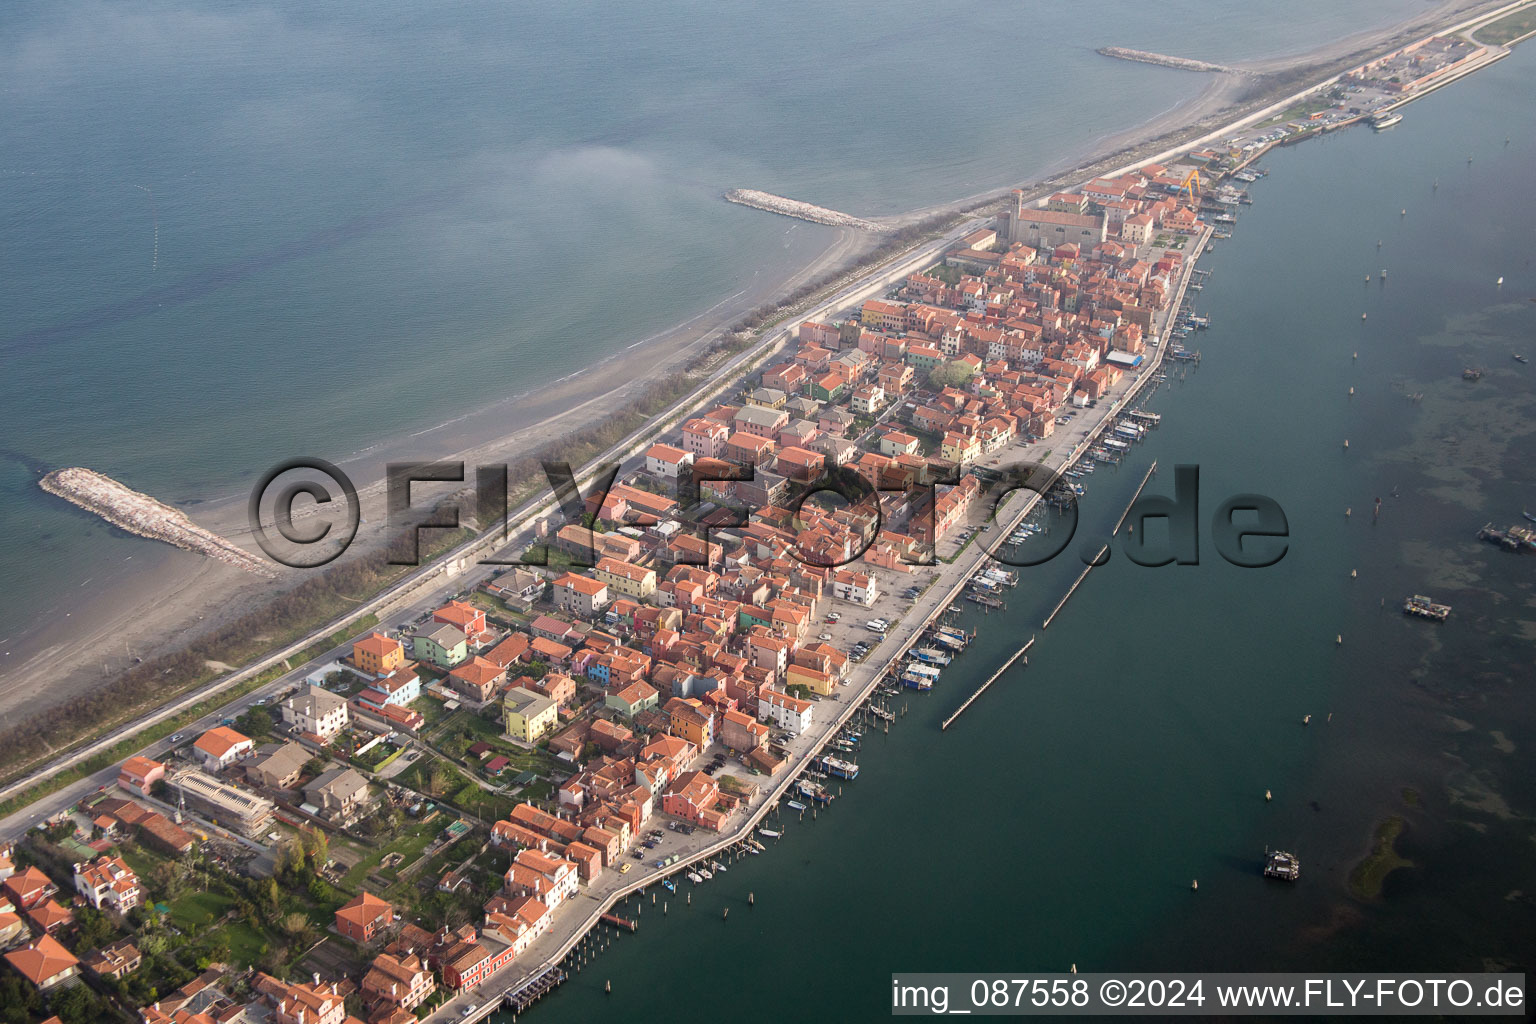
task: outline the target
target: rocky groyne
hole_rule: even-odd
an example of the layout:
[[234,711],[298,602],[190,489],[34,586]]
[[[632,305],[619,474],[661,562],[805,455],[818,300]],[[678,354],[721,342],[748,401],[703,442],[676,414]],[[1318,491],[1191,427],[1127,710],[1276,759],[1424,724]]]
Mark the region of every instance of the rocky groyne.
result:
[[724,198],[730,202],[814,223],[837,227],[845,227],[878,232],[885,230],[881,225],[837,211],[781,196],[752,189],[732,189],[724,194]]
[[48,472],[39,482],[42,489],[97,515],[127,532],[212,558],[269,580],[277,576],[265,562],[224,538],[193,523],[184,513],[95,471],[77,467]]
[[1100,47],[1097,52],[1103,55],[1119,59],[1139,62],[1189,71],[1217,73],[1248,74],[1238,69],[1208,62],[1119,47]]

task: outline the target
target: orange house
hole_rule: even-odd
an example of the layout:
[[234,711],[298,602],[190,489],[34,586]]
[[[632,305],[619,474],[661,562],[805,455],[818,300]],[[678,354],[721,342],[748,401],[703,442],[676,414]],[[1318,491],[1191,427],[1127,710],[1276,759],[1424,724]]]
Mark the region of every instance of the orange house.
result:
[[380,677],[389,675],[401,666],[405,659],[403,647],[398,640],[376,633],[372,633],[368,636],[353,643],[352,659],[357,668],[366,673]]
[[376,933],[392,924],[394,912],[391,904],[365,891],[351,901],[335,911],[335,923],[339,933],[357,943],[370,942]]
[[483,611],[465,602],[454,600],[433,613],[434,621],[451,625],[463,632],[472,640],[478,635],[486,631],[486,619]]

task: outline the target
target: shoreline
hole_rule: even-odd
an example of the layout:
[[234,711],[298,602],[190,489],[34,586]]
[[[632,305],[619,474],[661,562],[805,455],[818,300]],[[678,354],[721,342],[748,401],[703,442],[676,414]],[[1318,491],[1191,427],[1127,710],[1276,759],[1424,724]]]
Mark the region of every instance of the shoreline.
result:
[[[491,404],[403,437],[387,438],[344,461],[341,466],[358,481],[366,526],[359,532],[358,552],[382,540],[383,464],[415,457],[442,458],[444,450],[469,463],[504,461],[562,437],[593,407],[618,405],[685,361],[702,345],[725,334],[742,313],[763,304],[757,295],[782,295],[808,280],[861,265],[873,240],[862,232],[840,228],[837,236],[809,263],[790,270],[783,280],[753,290],[754,298],[732,313],[710,317],[737,294],[665,330],[639,340],[590,367],[536,391],[536,402],[521,396]],[[200,629],[230,619],[268,599],[274,590],[186,559],[164,558],[162,574],[173,577],[174,597],[145,593],[136,580],[94,595],[92,612],[109,623],[93,630],[96,637],[149,656],[173,650]],[[1217,136],[1253,117],[1236,93],[1252,84],[1223,73],[1192,98],[1177,103],[1157,118],[1089,143],[1081,157],[1063,157],[1071,171],[1041,171],[1043,180],[1020,185],[1032,194],[1051,192],[1067,180],[1108,172],[1108,164],[1123,158],[1130,166],[1160,158],[1149,151],[1166,144],[1175,152],[1196,144],[1188,138],[1213,121]],[[127,662],[127,654],[104,654],[103,645],[79,641],[77,631],[55,626],[12,646],[22,657],[0,686],[0,712],[11,712],[36,698],[44,681],[51,696],[61,702],[100,685],[94,665]],[[1319,63],[1409,35],[1450,10],[1462,14],[1480,4],[1445,0],[1426,13],[1294,56],[1249,63],[1304,72]],[[239,544],[250,546],[242,493],[179,505],[200,525]],[[1012,186],[1001,187],[891,219],[903,224],[981,204],[1008,194]],[[623,364],[632,351],[643,346],[661,357],[647,361],[649,373],[637,378]],[[1320,84],[1309,80],[1298,91],[1309,92]],[[197,611],[214,609],[211,623]],[[1492,15],[1490,8],[1476,15],[1477,20]]]

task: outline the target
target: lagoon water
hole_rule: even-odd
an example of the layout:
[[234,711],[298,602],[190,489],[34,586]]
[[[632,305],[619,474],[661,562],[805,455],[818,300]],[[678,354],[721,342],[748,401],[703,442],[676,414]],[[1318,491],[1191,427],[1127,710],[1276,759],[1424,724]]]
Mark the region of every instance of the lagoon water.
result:
[[[1002,614],[968,618],[983,638],[859,758],[865,773],[827,813],[700,890],[691,911],[652,916],[536,1012],[544,1019],[862,1018],[882,1013],[891,971],[1296,966],[1468,969],[1533,960],[1531,653],[1536,621],[1528,563],[1470,539],[1482,522],[1515,520],[1531,495],[1532,372],[1509,357],[1533,346],[1536,143],[1517,113],[1536,106],[1536,51],[1529,50],[1412,106],[1391,133],[1358,130],[1274,154],[1232,241],[1218,243],[1200,304],[1216,325],[1194,340],[1206,358],[1150,399],[1165,422],[1122,468],[1089,478],[1084,536],[1111,525],[1147,464],[1200,464],[1204,517],[1228,494],[1258,490],[1287,509],[1292,548],[1273,569],[1236,570],[1203,542],[1201,566],[1144,570],[1118,556],[1086,584],[1030,656],[942,737],[936,724],[1038,624],[1079,568],[1069,556],[1028,574]],[[37,469],[80,462],[174,502],[237,491],[271,462],[304,451],[336,459],[567,375],[821,250],[830,233],[723,204],[725,187],[759,187],[865,215],[888,214],[1031,178],[1198,93],[1199,77],[1097,57],[1092,48],[1116,43],[1222,61],[1297,51],[1361,24],[1403,18],[1416,3],[1105,2],[1091,18],[1061,5],[932,4],[779,4],[772,12],[668,0],[650,5],[378,5],[349,21],[296,4],[32,5],[1,14],[0,347],[7,373],[0,480],[0,613],[18,630],[99,574],[128,576],[123,559],[189,558],[120,536],[36,492]],[[1403,816],[1401,851],[1416,867],[1390,877],[1381,902],[1352,900],[1345,883],[1379,819]],[[1299,887],[1267,886],[1256,873],[1266,843],[1298,850],[1306,873]],[[1394,607],[1416,591],[1456,605],[1443,626],[1404,619]],[[1468,362],[1490,371],[1474,385],[1459,378]]]

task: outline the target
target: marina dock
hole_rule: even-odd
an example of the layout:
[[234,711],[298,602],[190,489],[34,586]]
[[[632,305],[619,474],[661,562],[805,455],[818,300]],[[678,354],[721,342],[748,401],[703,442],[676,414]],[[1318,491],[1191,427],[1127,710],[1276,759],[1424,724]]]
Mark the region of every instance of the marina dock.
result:
[[[1083,571],[1045,619],[1041,628],[1046,630],[1068,601],[1096,566],[1109,547],[1107,541],[1093,559],[1093,563],[1087,565]],[[1154,460],[1126,507],[1111,533],[1111,541],[1117,535],[1142,492],[1157,468],[1157,462]]]
[[993,673],[949,716],[941,724],[941,731],[946,730],[968,708],[1010,667],[1028,652],[1037,639],[1033,636]]

